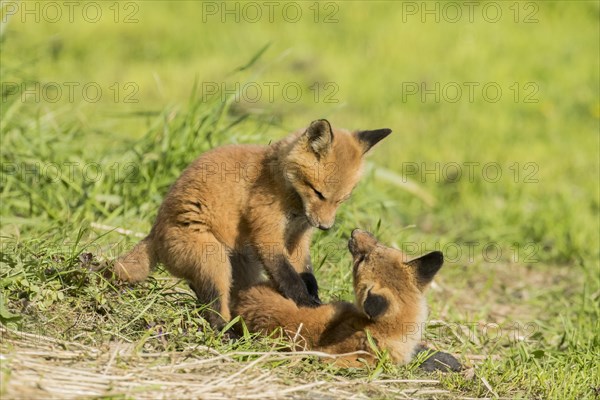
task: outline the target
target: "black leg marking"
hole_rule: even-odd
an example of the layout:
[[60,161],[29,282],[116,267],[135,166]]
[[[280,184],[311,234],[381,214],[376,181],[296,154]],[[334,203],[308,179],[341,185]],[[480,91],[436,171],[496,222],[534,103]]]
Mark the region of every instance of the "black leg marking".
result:
[[441,352],[430,349],[420,344],[415,351],[415,355],[425,352],[428,358],[420,364],[420,368],[428,372],[440,371],[445,372],[457,372],[462,370],[463,368],[462,364],[452,355],[444,352]]
[[282,255],[275,258],[270,265],[265,262],[265,266],[275,284],[276,284],[281,294],[290,299],[291,299],[301,306],[315,307],[321,304],[318,302],[309,295],[309,292],[305,283],[298,273],[294,269],[287,259]]
[[318,292],[318,285],[317,281],[315,277],[312,273],[308,272],[304,272],[299,275],[303,281],[310,296],[318,303],[322,303],[319,297]]

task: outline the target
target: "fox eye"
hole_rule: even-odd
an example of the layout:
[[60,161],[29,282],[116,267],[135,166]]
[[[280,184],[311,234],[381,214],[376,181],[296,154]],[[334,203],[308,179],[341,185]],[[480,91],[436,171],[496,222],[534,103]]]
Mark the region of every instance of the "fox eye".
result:
[[318,198],[323,201],[324,200],[326,200],[325,196],[313,186],[310,182],[306,181],[305,183],[309,186]]
[[317,195],[320,200],[325,200],[325,198],[322,193],[317,190],[313,187],[312,188],[313,192]]

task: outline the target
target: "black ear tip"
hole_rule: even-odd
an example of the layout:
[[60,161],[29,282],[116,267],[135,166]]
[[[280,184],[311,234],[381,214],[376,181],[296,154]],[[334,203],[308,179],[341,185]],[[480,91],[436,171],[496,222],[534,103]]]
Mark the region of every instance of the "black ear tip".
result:
[[331,129],[331,125],[329,121],[326,119],[318,119],[311,122],[310,126],[323,126],[328,128]]
[[384,128],[382,129],[375,129],[371,134],[376,136],[380,139],[378,140],[385,139],[391,132],[392,134],[392,130],[388,128]]
[[381,129],[374,131],[376,132],[375,136],[376,136],[378,141],[384,139],[392,133],[392,130],[388,128],[384,128],[386,129]]
[[431,260],[437,262],[435,263],[443,264],[444,260],[444,257],[442,252],[440,251],[434,251],[429,254],[429,257],[431,257]]
[[363,131],[367,134],[377,138],[378,140],[382,140],[383,139],[392,133],[392,130],[388,128],[382,128],[384,129],[379,129],[367,131]]
[[424,258],[426,262],[427,268],[430,272],[435,274],[442,266],[444,261],[444,257],[442,252],[440,251],[434,251],[424,256]]
[[431,281],[436,274],[441,268],[444,260],[442,251],[434,251],[412,260],[407,263],[407,264],[415,268],[417,272],[419,282],[423,285],[425,285]]
[[364,149],[365,147],[365,152],[367,151],[376,144],[380,141],[387,137],[393,131],[387,127],[383,129],[369,130],[364,131],[360,131],[354,132],[359,141],[362,142]]

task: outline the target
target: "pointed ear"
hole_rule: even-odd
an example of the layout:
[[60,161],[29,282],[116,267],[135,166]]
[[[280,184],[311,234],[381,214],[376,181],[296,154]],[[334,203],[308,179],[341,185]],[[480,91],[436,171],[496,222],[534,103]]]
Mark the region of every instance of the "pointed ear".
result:
[[332,143],[333,139],[333,132],[330,123],[324,119],[313,121],[307,129],[305,134],[307,135],[308,143],[310,147],[317,156],[321,155],[326,153],[329,149]]
[[370,289],[364,301],[363,305],[363,309],[370,319],[373,320],[377,318],[383,314],[388,309],[389,305],[388,301],[385,297],[372,292]]
[[373,146],[386,137],[392,132],[391,129],[381,129],[366,131],[361,131],[355,132],[355,136],[364,148],[364,153],[370,150]]
[[442,266],[443,262],[443,253],[439,251],[435,251],[412,260],[407,263],[407,264],[415,269],[417,278],[418,285],[422,288],[431,282],[436,274]]

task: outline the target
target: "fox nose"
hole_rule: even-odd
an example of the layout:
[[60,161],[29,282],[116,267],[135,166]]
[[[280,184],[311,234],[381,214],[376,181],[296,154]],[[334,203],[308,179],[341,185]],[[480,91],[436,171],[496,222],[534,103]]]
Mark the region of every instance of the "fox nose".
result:
[[372,234],[366,231],[357,228],[352,230],[351,234],[351,238],[357,240],[373,240],[374,238]]
[[351,235],[351,236],[353,239],[357,237],[356,236],[364,232],[364,231],[361,230],[357,228],[356,228],[352,230]]
[[332,224],[319,224],[318,227],[318,229],[325,231],[329,230],[332,226]]
[[348,243],[348,246],[351,253],[356,256],[357,255],[369,252],[377,243],[377,241],[374,236],[370,233],[366,231],[358,229],[354,229],[351,233],[351,237]]

